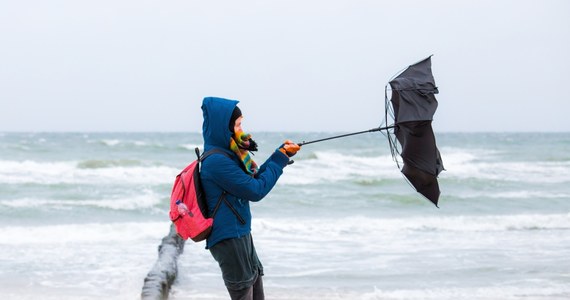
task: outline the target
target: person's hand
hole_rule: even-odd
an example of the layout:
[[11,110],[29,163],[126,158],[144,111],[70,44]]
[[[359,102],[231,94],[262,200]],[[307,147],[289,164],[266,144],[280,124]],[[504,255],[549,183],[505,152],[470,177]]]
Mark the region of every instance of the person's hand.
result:
[[294,143],[290,140],[286,140],[279,148],[278,150],[289,157],[293,157],[301,148],[299,145]]

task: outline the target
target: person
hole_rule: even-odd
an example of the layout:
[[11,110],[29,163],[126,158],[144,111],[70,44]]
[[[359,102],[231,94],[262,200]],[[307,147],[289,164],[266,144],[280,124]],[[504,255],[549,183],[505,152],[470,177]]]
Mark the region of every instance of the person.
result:
[[239,101],[213,97],[205,97],[202,104],[204,152],[216,148],[228,155],[214,154],[202,162],[201,178],[210,216],[214,215],[213,227],[205,245],[220,266],[224,283],[232,299],[265,299],[262,280],[263,268],[255,249],[251,233],[251,214],[249,202],[256,202],[261,200],[272,190],[291,158],[301,147],[287,139],[260,167],[252,160],[250,151],[257,151],[257,144],[249,134],[245,134],[242,129],[243,116],[238,106]]

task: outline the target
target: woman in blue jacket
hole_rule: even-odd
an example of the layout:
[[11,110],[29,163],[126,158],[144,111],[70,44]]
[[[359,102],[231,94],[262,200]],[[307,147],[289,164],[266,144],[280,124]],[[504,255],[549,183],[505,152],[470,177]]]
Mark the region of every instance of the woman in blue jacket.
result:
[[[249,201],[260,201],[270,192],[283,172],[283,168],[289,163],[289,157],[293,156],[301,147],[288,140],[268,158],[259,168],[249,155],[249,151],[257,151],[257,144],[241,128],[242,115],[237,105],[238,101],[212,97],[208,97],[203,100],[202,107],[204,119],[203,126],[204,152],[215,148],[226,153],[214,153],[202,162],[201,173],[202,185],[207,199],[210,215],[213,215],[218,203],[211,234],[207,240],[206,246],[219,264],[225,284],[232,299],[264,299],[262,279],[263,267],[257,256],[251,235],[251,215]],[[218,201],[224,197],[228,201]]]

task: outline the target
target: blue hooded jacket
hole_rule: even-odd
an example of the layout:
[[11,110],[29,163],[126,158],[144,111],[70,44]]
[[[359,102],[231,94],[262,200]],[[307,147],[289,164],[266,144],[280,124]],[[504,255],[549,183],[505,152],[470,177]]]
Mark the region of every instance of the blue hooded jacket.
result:
[[213,229],[207,240],[206,249],[225,239],[243,237],[251,232],[251,213],[248,201],[259,201],[265,197],[275,185],[289,159],[286,155],[276,150],[259,169],[255,177],[247,174],[241,166],[241,162],[236,154],[230,150],[230,140],[232,133],[229,129],[231,115],[238,101],[212,97],[208,97],[203,100],[202,108],[204,120],[203,127],[204,151],[216,148],[228,153],[230,157],[220,154],[212,154],[201,165],[201,176],[202,184],[207,201],[210,215],[212,215],[219,198],[223,191],[227,191],[226,198],[246,222],[241,224],[225,202],[221,204],[214,218]]

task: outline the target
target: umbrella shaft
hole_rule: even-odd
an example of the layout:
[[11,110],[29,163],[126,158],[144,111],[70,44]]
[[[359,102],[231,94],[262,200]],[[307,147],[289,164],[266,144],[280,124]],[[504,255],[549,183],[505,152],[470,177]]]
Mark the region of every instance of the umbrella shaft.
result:
[[383,130],[387,130],[395,127],[395,125],[390,125],[390,126],[374,128],[373,129],[357,132],[351,133],[335,136],[316,140],[305,142],[304,140],[303,142],[298,144],[300,146],[329,140],[346,137],[365,133],[374,132]]

